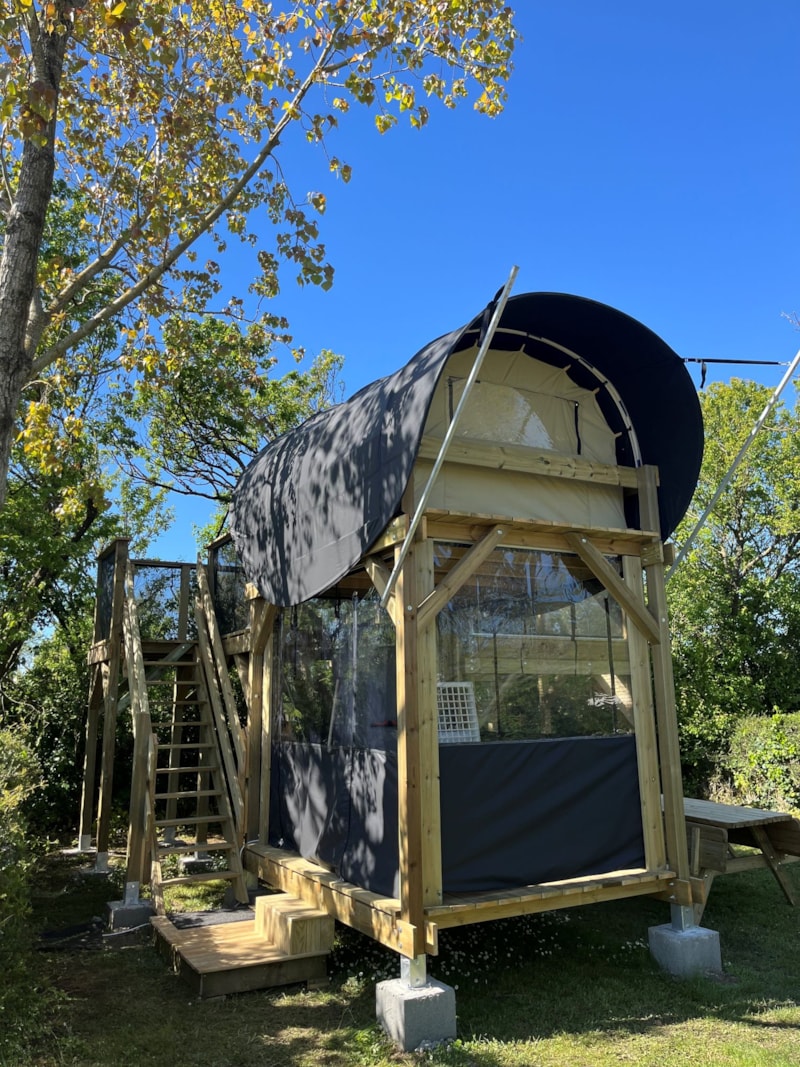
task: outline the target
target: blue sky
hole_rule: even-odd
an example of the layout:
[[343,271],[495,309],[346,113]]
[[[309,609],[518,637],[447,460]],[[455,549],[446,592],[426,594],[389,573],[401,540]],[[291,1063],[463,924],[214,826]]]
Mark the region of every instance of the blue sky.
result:
[[[313,353],[326,346],[343,355],[345,395],[405,363],[424,343],[472,318],[505,281],[513,264],[521,268],[514,291],[563,291],[601,300],[643,321],[684,357],[789,360],[800,345],[800,334],[784,316],[800,310],[798,271],[800,144],[798,137],[800,6],[796,0],[753,2],[709,0],[652,5],[616,0],[600,5],[584,0],[526,0],[515,5],[523,40],[518,46],[506,111],[494,121],[475,114],[468,102],[454,113],[432,106],[430,124],[420,132],[399,127],[381,137],[369,112],[353,110],[330,139],[328,150],[354,167],[349,186],[329,175],[322,153],[298,139],[286,142],[283,164],[295,189],[323,191],[329,201],[321,232],[337,274],[330,293],[298,288],[288,275],[273,308],[290,318],[296,340]],[[708,382],[737,375],[776,385],[784,371],[781,367],[743,368],[710,365]],[[202,514],[182,509],[177,530],[158,551],[186,555],[176,548]],[[222,275],[234,289],[247,283],[242,254],[229,245],[231,261],[222,263]]]

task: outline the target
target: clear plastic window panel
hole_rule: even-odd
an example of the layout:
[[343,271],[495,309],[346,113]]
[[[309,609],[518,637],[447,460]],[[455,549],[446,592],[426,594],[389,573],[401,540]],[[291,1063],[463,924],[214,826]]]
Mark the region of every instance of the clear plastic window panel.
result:
[[396,745],[395,631],[387,612],[381,607],[376,593],[344,598],[318,598],[281,613],[277,643],[277,657],[281,687],[276,709],[276,736],[283,741],[300,741],[322,744],[330,748],[351,746],[378,749],[391,749]]
[[[629,733],[633,731],[633,707],[626,625],[622,611],[577,556],[555,552],[497,549],[440,613],[437,622],[438,684],[469,683],[473,691],[480,738],[485,741]],[[463,545],[436,543],[437,582],[469,549]]]
[[215,547],[212,553],[211,564],[213,575],[213,601],[222,634],[230,634],[246,629],[249,624],[249,606],[245,594],[246,578],[232,540]]
[[98,585],[96,611],[96,635],[98,640],[109,638],[111,629],[116,555],[116,551],[109,551],[98,562]]
[[[136,564],[134,574],[134,593],[136,598],[140,633],[143,639],[158,640],[175,640],[185,636],[192,638],[197,635],[193,607],[197,592],[196,567],[183,566]],[[183,601],[185,618],[182,618],[182,572],[185,568],[189,576],[189,594]],[[185,635],[181,634],[182,624],[185,628]]]

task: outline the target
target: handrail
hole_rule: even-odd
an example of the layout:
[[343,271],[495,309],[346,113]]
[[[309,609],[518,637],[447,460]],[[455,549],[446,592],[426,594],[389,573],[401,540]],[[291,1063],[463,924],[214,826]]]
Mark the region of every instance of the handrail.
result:
[[[238,765],[243,769],[245,757],[245,738],[244,731],[239,721],[235,698],[227,670],[227,662],[211,594],[207,569],[198,558],[196,569],[200,604],[213,662],[229,727],[234,743]],[[198,618],[198,631],[200,627]]]

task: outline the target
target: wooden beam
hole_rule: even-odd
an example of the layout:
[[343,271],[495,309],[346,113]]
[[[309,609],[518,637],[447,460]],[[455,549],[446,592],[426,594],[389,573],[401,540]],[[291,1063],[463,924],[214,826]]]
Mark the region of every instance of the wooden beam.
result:
[[[667,860],[680,879],[689,879],[690,871],[686,833],[679,739],[668,618],[664,566],[662,562],[653,562],[645,567],[649,611],[652,615],[660,631],[660,640],[652,646],[653,675],[664,814]],[[639,496],[640,516],[643,527],[657,528],[660,522],[657,492],[657,470],[650,465],[639,468]]]
[[277,609],[260,599],[250,601],[250,631],[253,638],[253,647],[247,663],[246,683],[243,687],[248,709],[246,736],[246,771],[245,780],[246,838],[253,839],[260,836],[262,813],[264,778],[266,773],[267,785],[266,798],[267,810],[263,816],[268,824],[269,782],[269,746],[264,750],[263,740],[264,732],[269,733],[269,722],[270,708],[264,697],[265,662],[271,657],[270,639]]
[[[442,898],[442,864],[437,690],[437,643],[435,627],[422,625],[417,615],[417,699],[419,719],[420,757],[420,779],[422,814],[422,856],[423,902],[425,906],[441,904]],[[434,587],[434,543],[426,539],[415,545],[416,585],[417,595],[422,597]]]
[[94,815],[94,803],[98,738],[99,712],[103,702],[103,671],[107,668],[102,664],[94,667],[91,676],[85,736],[84,766],[82,783],[81,804],[79,823],[79,848],[85,847],[91,837]]
[[[636,488],[636,469],[593,462],[577,457],[563,456],[549,450],[541,450],[512,444],[494,445],[478,440],[456,437],[449,446],[445,464],[456,464],[511,471],[517,471],[539,476],[564,478],[571,481]],[[441,440],[430,436],[424,436],[417,456],[422,459],[436,459],[441,447]]]
[[402,542],[407,534],[409,519],[407,514],[402,514],[389,522],[383,532],[369,548],[369,553],[371,554],[389,549]]
[[271,755],[273,720],[272,712],[274,687],[278,681],[275,677],[275,658],[272,651],[272,636],[279,613],[273,605],[265,605],[264,614],[259,627],[264,649],[261,659],[261,671],[262,707],[260,741],[259,811],[257,837],[262,844],[268,844],[269,834],[271,783]]
[[[376,591],[382,596],[387,586],[391,571],[376,558],[368,556],[363,561],[365,569]],[[394,624],[397,625],[396,618],[397,604],[396,594],[394,590],[386,605],[386,609]]]
[[423,810],[418,670],[418,631],[416,618],[417,592],[417,545],[412,545],[397,578],[395,589],[395,599],[398,606],[396,630],[397,757],[398,763],[398,829],[401,920],[415,930],[409,959],[424,954]]
[[135,598],[133,568],[129,560],[126,567],[124,608],[125,616],[124,635],[133,728],[133,763],[129,815],[126,875],[126,883],[145,884],[149,881],[150,867],[147,852],[147,824],[148,754],[152,729],[148,705],[147,686]]
[[486,894],[458,904],[445,904],[441,907],[428,909],[427,916],[440,929],[444,929],[504,918],[555,910],[635,896],[655,895],[667,890],[671,891],[675,876],[670,872],[641,872],[602,875],[592,879],[573,880],[526,887],[516,890]]
[[585,534],[567,533],[565,539],[570,548],[583,560],[595,576],[620,605],[631,621],[635,624],[650,643],[657,644],[661,639],[661,632],[659,626],[645,606],[631,591],[617,572]]
[[[652,871],[666,867],[666,855],[661,800],[661,789],[649,646],[638,627],[628,626],[627,639],[628,643],[639,785],[646,867]],[[633,597],[644,606],[644,595],[641,562],[633,557],[623,557],[623,577]]]
[[501,523],[491,528],[482,539],[469,550],[430,593],[424,596],[419,606],[417,617],[420,628],[424,628],[430,624],[438,613],[469,579],[494,550],[500,542],[506,528]]

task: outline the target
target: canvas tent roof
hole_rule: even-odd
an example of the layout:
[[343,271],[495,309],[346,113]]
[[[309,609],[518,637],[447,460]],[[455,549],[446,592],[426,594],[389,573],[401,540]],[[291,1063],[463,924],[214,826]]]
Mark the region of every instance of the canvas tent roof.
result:
[[[244,471],[233,494],[230,529],[247,576],[270,603],[289,607],[319,594],[352,569],[397,513],[418,452],[431,399],[450,355],[476,343],[484,315],[423,347],[402,369],[363,388],[346,402],[317,415],[266,447]],[[663,537],[670,535],[688,507],[699,474],[703,443],[701,412],[694,387],[681,359],[653,331],[616,309],[584,298],[564,294],[532,293],[513,297],[507,303],[491,348],[524,351],[538,359],[566,369],[577,383],[597,390],[597,400],[617,438],[617,462],[622,465],[655,464],[660,470],[659,502]]]

